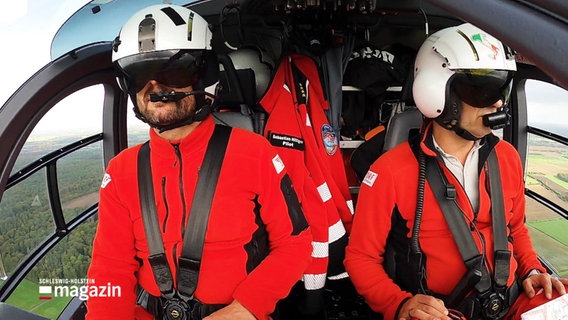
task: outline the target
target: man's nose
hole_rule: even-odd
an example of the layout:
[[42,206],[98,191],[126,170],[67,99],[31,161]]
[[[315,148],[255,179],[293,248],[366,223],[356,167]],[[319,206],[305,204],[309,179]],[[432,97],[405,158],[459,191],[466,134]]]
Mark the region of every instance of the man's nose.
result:
[[147,86],[149,91],[152,92],[156,92],[165,91],[167,90],[162,84],[155,80],[149,80],[146,85]]

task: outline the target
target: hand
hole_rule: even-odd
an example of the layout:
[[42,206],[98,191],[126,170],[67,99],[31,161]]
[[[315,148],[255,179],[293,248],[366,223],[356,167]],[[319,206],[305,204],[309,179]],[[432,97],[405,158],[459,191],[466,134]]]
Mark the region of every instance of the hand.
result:
[[238,301],[234,300],[231,304],[219,310],[202,319],[204,320],[256,320],[255,316],[241,304]]
[[548,299],[552,299],[552,293],[553,289],[559,292],[560,296],[566,293],[566,289],[565,286],[568,286],[568,279],[564,278],[558,278],[547,273],[540,273],[528,276],[522,283],[523,288],[525,292],[529,298],[533,298],[535,295],[535,289],[542,288],[544,291],[545,295]]
[[401,308],[398,315],[399,319],[402,320],[418,319],[423,320],[452,320],[448,316],[449,312],[445,306],[442,300],[427,295],[417,294],[406,301]]

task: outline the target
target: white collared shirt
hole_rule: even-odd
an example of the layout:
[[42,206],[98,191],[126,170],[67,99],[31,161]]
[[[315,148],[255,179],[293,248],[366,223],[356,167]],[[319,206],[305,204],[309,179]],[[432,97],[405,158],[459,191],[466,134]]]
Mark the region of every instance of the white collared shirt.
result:
[[434,146],[439,152],[446,166],[452,173],[460,183],[464,189],[469,199],[474,211],[478,211],[479,199],[479,177],[478,173],[479,153],[481,146],[480,140],[476,140],[473,146],[467,156],[464,165],[462,165],[458,158],[445,152],[437,143],[433,136],[433,142]]

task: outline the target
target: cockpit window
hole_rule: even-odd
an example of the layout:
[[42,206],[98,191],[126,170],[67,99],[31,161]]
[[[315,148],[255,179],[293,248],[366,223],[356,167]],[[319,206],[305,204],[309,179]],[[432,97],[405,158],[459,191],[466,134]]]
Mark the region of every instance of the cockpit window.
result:
[[[81,8],[64,23],[53,38],[51,46],[51,60],[54,60],[73,49],[92,43],[104,41],[112,41],[118,35],[120,28],[129,17],[140,9],[153,4],[159,4],[166,1],[154,0],[93,0]],[[171,0],[167,3],[178,5],[183,5],[195,3],[204,1],[192,0]]]

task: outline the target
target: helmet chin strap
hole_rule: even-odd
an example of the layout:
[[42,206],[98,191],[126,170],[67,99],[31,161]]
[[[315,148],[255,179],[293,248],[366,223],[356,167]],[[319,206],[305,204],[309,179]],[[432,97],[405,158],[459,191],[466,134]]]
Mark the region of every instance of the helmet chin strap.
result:
[[472,134],[468,131],[464,129],[458,124],[459,125],[453,126],[451,130],[455,131],[459,136],[467,140],[471,141],[475,141],[481,139],[480,137],[477,137]]

